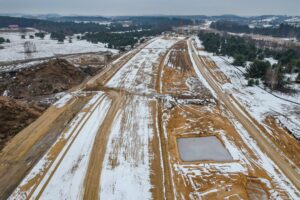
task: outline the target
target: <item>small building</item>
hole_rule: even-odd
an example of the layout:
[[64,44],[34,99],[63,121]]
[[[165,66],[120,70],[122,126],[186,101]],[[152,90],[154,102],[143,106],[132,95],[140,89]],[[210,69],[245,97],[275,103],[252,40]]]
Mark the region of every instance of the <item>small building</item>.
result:
[[19,25],[9,25],[8,28],[13,29],[18,29],[19,27]]

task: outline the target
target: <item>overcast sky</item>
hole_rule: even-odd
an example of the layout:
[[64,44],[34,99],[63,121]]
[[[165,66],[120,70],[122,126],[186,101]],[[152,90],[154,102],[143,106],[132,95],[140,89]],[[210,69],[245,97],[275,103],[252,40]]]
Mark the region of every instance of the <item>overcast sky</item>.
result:
[[210,15],[233,14],[246,16],[253,15],[272,14],[295,15],[300,15],[300,0],[0,0],[0,13],[14,13],[37,14],[55,13],[60,14],[71,15],[151,15],[155,14],[172,15]]

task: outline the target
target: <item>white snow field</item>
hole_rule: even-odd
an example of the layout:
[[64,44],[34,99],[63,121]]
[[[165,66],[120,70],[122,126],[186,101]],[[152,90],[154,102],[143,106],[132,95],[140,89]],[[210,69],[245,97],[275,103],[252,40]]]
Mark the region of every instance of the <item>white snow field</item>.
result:
[[147,99],[140,97],[134,97],[118,115],[113,124],[108,143],[102,171],[101,180],[100,199],[120,200],[121,199],[125,200],[138,199],[151,199],[151,193],[150,191],[152,186],[150,180],[150,163],[151,155],[149,151],[149,143],[154,133],[153,126],[153,119]]
[[[5,43],[1,45],[5,48],[0,50],[0,62],[19,60],[38,58],[55,56],[57,54],[69,54],[78,53],[93,52],[110,51],[114,53],[118,53],[118,51],[113,49],[109,49],[105,47],[105,44],[101,43],[95,44],[88,42],[85,40],[78,40],[75,34],[72,38],[72,43],[69,43],[68,38],[65,39],[64,43],[60,44],[55,40],[50,39],[50,34],[46,34],[45,38],[41,39],[38,37],[34,37],[34,39],[29,39],[29,35],[33,35],[38,31],[36,31],[26,33],[26,39],[21,39],[21,35],[25,33],[11,32],[4,32],[0,33],[0,37],[10,40],[10,43]],[[24,54],[24,42],[29,41],[34,43],[36,47],[37,52],[32,53],[29,55]]]

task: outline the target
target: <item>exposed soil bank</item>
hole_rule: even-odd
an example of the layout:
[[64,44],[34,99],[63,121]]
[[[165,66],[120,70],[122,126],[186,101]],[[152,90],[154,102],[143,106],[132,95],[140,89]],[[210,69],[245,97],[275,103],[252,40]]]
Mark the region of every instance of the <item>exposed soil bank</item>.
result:
[[4,147],[5,143],[15,136],[19,132],[38,118],[43,112],[46,109],[63,95],[57,95],[55,94],[63,92],[80,84],[88,77],[96,73],[101,68],[97,67],[91,67],[87,66],[83,67],[76,67],[65,59],[54,59],[25,68],[20,69],[12,67],[9,71],[0,73],[0,96],[0,106],[1,110],[0,117],[0,150]]
[[33,105],[28,105],[28,103],[20,101],[15,100],[11,98],[7,97],[0,96],[0,111],[1,109],[0,116],[0,150],[3,148],[5,143],[9,140],[17,133],[27,126],[27,125],[31,123],[38,117],[39,117],[44,110],[44,108]]

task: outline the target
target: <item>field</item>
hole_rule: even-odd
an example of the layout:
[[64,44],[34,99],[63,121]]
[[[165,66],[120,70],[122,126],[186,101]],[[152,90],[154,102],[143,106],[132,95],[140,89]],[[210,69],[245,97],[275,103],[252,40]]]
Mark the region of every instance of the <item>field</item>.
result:
[[[84,40],[78,40],[76,35],[72,36],[72,43],[69,42],[68,38],[65,39],[64,43],[58,43],[57,40],[50,39],[50,34],[46,34],[44,39],[38,38],[40,37],[35,37],[32,39],[29,38],[30,35],[34,36],[37,31],[32,29],[32,31],[23,33],[21,32],[0,32],[0,37],[10,40],[10,43],[4,43],[2,46],[5,48],[0,50],[0,62],[4,62],[20,60],[41,58],[50,57],[61,54],[66,54],[83,53],[90,52],[111,51],[116,54],[119,51],[112,49],[105,48],[105,44],[100,43],[96,44],[91,43]],[[36,48],[36,52],[30,53],[25,53],[24,44],[27,40],[34,44]],[[26,37],[25,39],[21,39],[21,35],[25,35]]]

